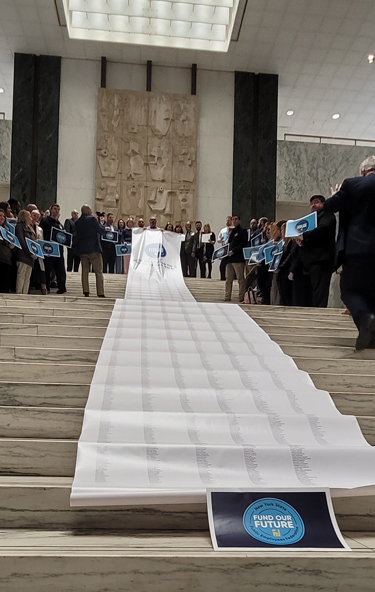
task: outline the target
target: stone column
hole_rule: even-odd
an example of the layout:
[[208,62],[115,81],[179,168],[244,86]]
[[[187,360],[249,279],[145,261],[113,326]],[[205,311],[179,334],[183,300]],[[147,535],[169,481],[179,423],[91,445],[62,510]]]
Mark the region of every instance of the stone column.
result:
[[253,217],[267,216],[270,220],[274,220],[276,205],[276,174],[278,75],[273,75],[235,72],[234,130],[233,190],[232,197],[232,211],[240,215],[242,226],[247,227],[249,219]]
[[56,201],[57,189],[58,145],[61,59],[55,56],[39,56],[15,53],[14,65],[13,114],[11,160],[10,197],[19,200],[23,206],[29,203],[36,203],[39,207],[46,209]]

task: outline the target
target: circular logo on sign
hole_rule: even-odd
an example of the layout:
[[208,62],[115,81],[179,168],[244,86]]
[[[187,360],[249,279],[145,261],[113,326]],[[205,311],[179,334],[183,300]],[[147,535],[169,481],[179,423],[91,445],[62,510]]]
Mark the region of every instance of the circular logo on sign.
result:
[[66,241],[66,235],[64,233],[60,232],[59,231],[56,235],[56,237],[57,241],[64,244]]
[[44,252],[47,254],[49,254],[53,252],[53,249],[51,245],[45,244],[44,243],[43,248]]
[[218,250],[217,253],[217,257],[221,257],[222,256],[224,252],[224,248],[222,248]]
[[300,233],[302,233],[306,231],[309,225],[307,220],[302,220],[296,224],[296,230]]
[[113,232],[109,232],[111,231],[107,232],[107,239],[111,240],[115,237],[114,236]]
[[305,528],[303,520],[297,511],[289,504],[279,499],[273,498],[264,498],[258,500],[247,507],[243,515],[243,525],[248,534],[259,541],[274,545],[289,545],[297,542],[301,540],[305,533]]
[[127,245],[122,245],[121,247],[121,251],[123,254],[127,254],[128,253],[128,249]]
[[150,244],[145,247],[145,251],[148,256],[152,258],[158,258],[165,257],[167,253],[163,245],[161,244]]
[[38,252],[38,250],[35,244],[31,244],[31,248],[34,253],[37,254]]

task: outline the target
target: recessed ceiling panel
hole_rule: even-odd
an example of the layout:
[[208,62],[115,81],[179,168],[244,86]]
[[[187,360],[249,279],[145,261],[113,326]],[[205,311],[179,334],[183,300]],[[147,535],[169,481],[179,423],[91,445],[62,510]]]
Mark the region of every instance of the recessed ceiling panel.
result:
[[64,7],[70,38],[76,39],[144,45],[224,52],[228,50],[239,1],[240,0],[185,0],[181,1],[167,0],[63,0]]

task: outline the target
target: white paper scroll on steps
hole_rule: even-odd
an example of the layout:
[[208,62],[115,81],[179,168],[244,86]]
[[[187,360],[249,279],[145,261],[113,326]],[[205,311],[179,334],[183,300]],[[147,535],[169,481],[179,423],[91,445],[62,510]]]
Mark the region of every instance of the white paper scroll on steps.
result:
[[180,237],[170,232],[137,229],[133,235],[130,269],[125,299],[116,302],[101,349],[91,386],[78,447],[77,463],[71,498],[72,506],[205,502],[205,487],[292,487],[364,488],[375,484],[375,450],[364,440],[355,417],[340,415],[327,392],[316,389],[308,374],[299,370],[295,364],[241,308],[232,304],[197,303],[185,286],[180,267]]

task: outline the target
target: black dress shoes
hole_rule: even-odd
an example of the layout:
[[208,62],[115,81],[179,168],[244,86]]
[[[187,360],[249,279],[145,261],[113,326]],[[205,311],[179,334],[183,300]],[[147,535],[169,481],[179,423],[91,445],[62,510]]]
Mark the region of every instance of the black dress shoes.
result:
[[367,348],[371,348],[374,342],[375,336],[375,314],[370,314],[366,322],[359,328],[359,334],[357,338],[355,348],[357,351],[361,351]]

